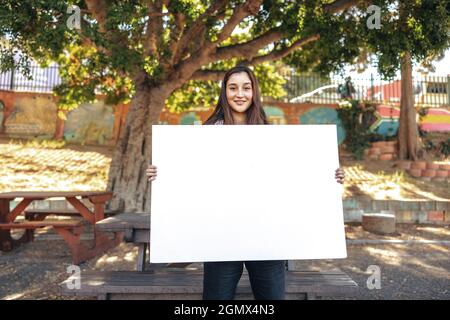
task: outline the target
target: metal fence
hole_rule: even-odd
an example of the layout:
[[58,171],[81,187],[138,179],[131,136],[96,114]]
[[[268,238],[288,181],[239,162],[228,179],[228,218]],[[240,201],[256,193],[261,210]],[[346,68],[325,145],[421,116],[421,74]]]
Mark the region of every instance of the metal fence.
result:
[[[285,72],[281,75],[286,79],[285,88],[287,95],[281,99],[286,102],[295,102],[300,103],[304,102],[317,103],[337,103],[346,97],[378,103],[399,104],[401,96],[401,80],[384,81],[373,75],[369,78],[357,78],[345,79],[345,77],[331,77],[325,78],[312,74],[298,74],[294,72]],[[41,68],[37,66],[31,66],[30,70],[31,80],[24,76],[21,72],[14,70],[4,73],[0,73],[0,90],[39,92],[52,92],[53,87],[61,83],[58,66],[54,65],[46,68]],[[423,77],[413,79],[414,100],[417,106],[430,106],[437,107],[450,106],[450,77],[421,76]]]
[[56,65],[45,68],[43,68],[34,65],[30,67],[30,78],[24,75],[18,70],[12,70],[4,73],[0,73],[0,90],[22,91],[33,92],[52,92],[54,87],[62,82],[59,73],[59,69]]
[[[401,91],[401,80],[397,79],[386,81],[372,75],[368,78],[333,77],[325,78],[310,74],[300,75],[290,72],[282,74],[286,81],[285,87],[286,95],[283,99],[286,102],[295,102],[300,103],[304,102],[319,103],[337,103],[345,97],[377,103],[384,103],[396,105],[400,105]],[[445,107],[450,105],[450,76],[445,77],[433,76],[421,76],[413,79],[413,91],[416,106]]]

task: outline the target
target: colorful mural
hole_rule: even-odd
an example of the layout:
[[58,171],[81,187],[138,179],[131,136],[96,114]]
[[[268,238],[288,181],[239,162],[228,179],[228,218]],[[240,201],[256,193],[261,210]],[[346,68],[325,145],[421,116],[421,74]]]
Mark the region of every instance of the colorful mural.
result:
[[342,125],[342,123],[338,116],[338,114],[336,110],[332,108],[326,107],[320,107],[316,108],[313,108],[309,110],[302,114],[299,118],[301,124],[336,124],[337,128],[338,143],[341,144],[344,140],[346,135],[345,130]]
[[190,112],[188,113],[183,115],[180,120],[180,124],[183,125],[194,125],[201,124],[201,120],[199,116],[194,112]]
[[56,105],[51,96],[25,96],[15,99],[12,113],[7,117],[4,124],[5,128],[5,133],[12,136],[29,135],[47,138],[51,138],[55,132],[56,126],[55,115],[56,117]]
[[[399,125],[400,108],[384,105],[378,105],[374,114],[376,119],[370,126],[369,130],[376,133],[386,136],[396,136]],[[422,117],[418,117],[418,120],[421,130],[428,132],[450,132],[450,110],[439,108],[429,108],[426,115]]]
[[[0,132],[3,121],[3,133],[13,137],[29,137],[52,138],[57,130],[56,105],[54,97],[50,94],[20,93],[16,92],[12,93],[0,91]],[[113,106],[105,105],[99,96],[99,102],[92,104],[84,104],[67,114],[67,121],[61,124],[59,130],[64,131],[64,138],[68,141],[77,143],[102,144],[114,144],[117,140],[121,128],[129,108],[119,106],[113,110]],[[281,102],[273,101],[263,107],[271,124],[336,124],[339,144],[344,140],[346,134],[335,109],[337,105],[305,104],[292,104]],[[394,136],[398,130],[399,108],[388,105],[377,105],[375,113],[368,116],[362,120],[372,131],[385,136]],[[418,118],[419,125],[423,131],[432,132],[450,132],[450,108],[429,108],[426,115]],[[161,114],[159,124],[182,125],[191,125],[202,124],[210,115],[213,110],[193,110],[178,114],[165,111]]]
[[450,110],[431,108],[427,110],[427,114],[421,118],[420,126],[421,130],[428,132],[432,131],[433,132],[450,132]]
[[277,107],[267,106],[263,107],[263,108],[265,112],[268,119],[269,123],[274,124],[285,124],[287,123],[285,115],[282,109]]
[[64,137],[66,141],[79,143],[83,144],[87,143],[91,144],[93,143],[103,145],[110,141],[113,137],[114,118],[113,107],[104,103],[103,100],[95,103],[89,104],[88,103],[82,104],[76,109],[68,113],[64,128]]
[[378,105],[374,114],[376,118],[375,122],[370,126],[369,130],[372,132],[377,133],[381,135],[388,136],[394,136],[397,134],[399,123],[400,109],[396,107],[389,106],[383,105]]

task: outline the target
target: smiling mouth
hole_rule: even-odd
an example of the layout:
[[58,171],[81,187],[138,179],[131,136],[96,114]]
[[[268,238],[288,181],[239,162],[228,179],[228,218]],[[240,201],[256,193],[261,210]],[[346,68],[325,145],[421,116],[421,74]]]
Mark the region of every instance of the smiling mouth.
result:
[[243,104],[247,101],[235,101],[235,103],[239,104]]

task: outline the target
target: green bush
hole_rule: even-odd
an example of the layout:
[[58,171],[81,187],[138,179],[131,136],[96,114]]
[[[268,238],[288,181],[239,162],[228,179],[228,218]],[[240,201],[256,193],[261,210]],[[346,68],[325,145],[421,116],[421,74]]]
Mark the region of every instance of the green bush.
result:
[[446,157],[448,157],[450,154],[450,139],[449,137],[446,141],[442,141],[439,146],[439,149],[440,153]]
[[364,150],[370,147],[370,142],[374,141],[378,141],[382,139],[381,135],[370,133],[367,126],[363,124],[361,120],[364,114],[374,112],[374,107],[370,104],[360,104],[358,100],[347,100],[337,108],[338,115],[341,120],[345,130],[346,130],[346,137],[344,141],[347,150],[351,152],[354,158],[358,160],[363,158]]

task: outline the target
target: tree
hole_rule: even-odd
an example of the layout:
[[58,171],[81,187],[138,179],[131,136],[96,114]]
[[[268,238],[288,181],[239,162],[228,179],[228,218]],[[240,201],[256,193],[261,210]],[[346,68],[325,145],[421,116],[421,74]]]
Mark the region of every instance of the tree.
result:
[[[96,90],[106,93],[111,101],[132,99],[125,126],[115,150],[109,173],[108,188],[115,193],[110,208],[130,211],[149,210],[150,187],[145,178],[144,171],[151,159],[151,125],[157,122],[160,112],[166,104],[173,107],[180,104],[180,92],[190,92],[191,103],[198,103],[200,95],[215,90],[213,82],[221,79],[229,66],[239,63],[252,66],[264,77],[268,62],[280,60],[299,70],[310,70],[324,74],[341,69],[356,58],[370,39],[365,22],[368,16],[365,10],[370,1],[358,0],[182,0],[133,0],[129,1],[109,0],[59,1],[33,1],[23,2],[8,0],[0,9],[0,35],[9,38],[11,48],[2,47],[0,63],[3,69],[10,66],[14,48],[19,48],[24,55],[19,64],[26,72],[27,57],[33,57],[41,62],[56,61],[62,67],[64,84],[57,88],[61,109],[73,108],[82,101],[95,98]],[[66,23],[68,4],[81,8],[81,29],[69,29]],[[272,82],[268,82],[265,89],[270,90]],[[245,32],[236,34],[237,27]],[[374,45],[374,52],[382,52]],[[390,1],[381,1],[381,6]]]
[[[355,0],[320,1],[246,0],[222,0],[104,1],[85,0],[85,1],[51,2],[35,1],[23,2],[7,1],[0,10],[0,34],[9,38],[13,48],[19,48],[23,54],[23,60],[19,65],[26,69],[26,57],[30,56],[44,63],[51,60],[58,62],[64,71],[64,84],[56,91],[61,97],[61,105],[69,110],[85,98],[92,99],[95,95],[95,89],[108,93],[108,97],[115,98],[133,97],[125,125],[115,151],[109,173],[108,188],[115,193],[110,207],[129,211],[149,209],[150,186],[145,179],[144,171],[151,158],[151,125],[156,122],[165,104],[178,89],[191,85],[193,81],[216,81],[222,78],[226,65],[238,63],[258,67],[267,62],[286,58],[286,62],[298,66],[310,65],[318,61],[317,52],[326,47],[330,40],[352,43],[356,40],[349,31],[356,21],[337,14],[360,2]],[[329,61],[317,64],[319,71],[331,70],[350,61],[358,50],[355,45],[330,48],[320,56]],[[81,29],[70,30],[66,24],[68,4],[76,4],[82,12]],[[2,47],[2,67],[10,65],[13,51]],[[237,36],[232,33],[238,27],[248,31]],[[309,46],[308,54],[302,55],[298,51]]]
[[432,0],[423,1],[409,0],[391,1],[373,1],[382,8],[382,28],[367,32],[367,45],[378,57],[379,62],[378,66],[381,73],[388,78],[393,77],[399,69],[401,73],[401,94],[399,128],[398,136],[399,158],[416,160],[419,156],[418,133],[412,83],[412,71],[413,63],[427,61],[430,57],[439,56],[446,48],[450,47],[450,1]]

